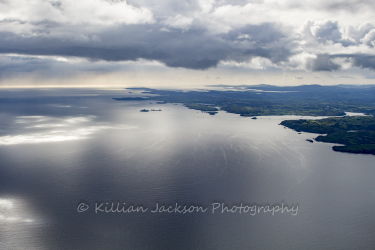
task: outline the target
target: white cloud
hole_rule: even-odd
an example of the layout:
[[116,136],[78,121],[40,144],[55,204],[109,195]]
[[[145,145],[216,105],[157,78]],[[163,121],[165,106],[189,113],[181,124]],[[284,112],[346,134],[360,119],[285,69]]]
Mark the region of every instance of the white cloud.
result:
[[23,36],[28,35],[26,36],[31,36],[40,28],[36,25],[29,23],[22,22],[18,20],[12,21],[14,20],[11,21],[6,21],[0,22],[0,32],[8,32],[13,33],[17,35]]
[[198,3],[200,7],[202,12],[205,13],[207,13],[211,11],[213,7],[213,5],[215,1],[213,0],[198,0]]
[[244,6],[232,5],[224,5],[219,7],[215,9],[209,17],[216,27],[214,27],[216,31],[227,32],[234,28],[239,28],[251,24],[260,24],[268,21],[272,21],[274,18],[270,17],[267,11],[267,6],[250,3]]
[[0,20],[4,21],[9,20],[17,20],[21,22],[29,22],[33,23],[49,21],[76,25],[79,24],[103,25],[124,24],[150,23],[154,21],[152,12],[145,8],[137,8],[122,1],[86,0],[81,0],[77,1],[71,0],[52,1],[36,0],[11,0],[13,1],[0,2]]
[[344,36],[348,38],[352,39],[357,43],[359,43],[361,39],[362,39],[373,29],[375,29],[375,26],[372,24],[367,22],[365,23],[360,23],[359,25],[353,26],[349,26],[345,28],[344,32]]
[[370,47],[375,47],[375,28],[373,29],[365,35],[366,36],[362,39],[361,40],[362,43]]
[[191,26],[193,21],[193,18],[180,15],[181,14],[175,15],[177,16],[167,18],[163,23],[169,27],[180,29],[185,31],[190,29]]

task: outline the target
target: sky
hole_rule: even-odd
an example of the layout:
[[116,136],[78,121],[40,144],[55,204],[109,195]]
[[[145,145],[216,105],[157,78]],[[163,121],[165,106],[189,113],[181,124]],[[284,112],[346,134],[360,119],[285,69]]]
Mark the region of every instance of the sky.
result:
[[87,86],[107,87],[112,86],[201,86],[211,84],[250,84],[296,85],[307,84],[333,85],[338,84],[375,84],[375,2],[371,0],[241,0],[158,0],[0,0],[0,87]]

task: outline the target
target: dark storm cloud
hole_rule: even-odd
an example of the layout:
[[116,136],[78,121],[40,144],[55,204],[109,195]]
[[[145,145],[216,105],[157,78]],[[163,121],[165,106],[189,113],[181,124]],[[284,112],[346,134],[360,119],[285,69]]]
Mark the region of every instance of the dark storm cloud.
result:
[[375,70],[375,56],[369,55],[360,54],[356,54],[354,55],[338,55],[335,57],[341,57],[346,58],[351,61],[353,66],[357,67],[370,69]]
[[311,70],[312,71],[332,71],[337,70],[341,68],[339,64],[334,63],[332,60],[332,56],[325,54],[318,54],[316,58],[308,60],[306,65],[307,69]]
[[105,30],[99,33],[93,34],[82,41],[74,38],[65,38],[61,39],[42,36],[24,37],[9,33],[1,33],[0,44],[0,53],[13,53],[31,55],[71,56],[82,57],[92,60],[121,61],[144,59],[159,61],[171,67],[181,67],[193,69],[206,69],[210,67],[214,67],[222,60],[244,61],[255,56],[267,58],[276,63],[287,60],[292,53],[293,45],[293,39],[289,38],[273,24],[249,25],[239,29],[234,29],[227,33],[217,35],[210,33],[203,29],[193,28],[186,31],[171,28],[168,32],[160,31],[164,26],[157,24],[150,24],[146,25],[125,25]]
[[[339,62],[349,64],[353,67],[365,68],[375,70],[375,56],[371,55],[361,54],[340,54],[332,55],[324,54],[320,54],[314,59],[310,59],[306,65],[309,70],[316,71],[332,71],[337,70],[342,68]],[[340,58],[340,62],[336,61]]]

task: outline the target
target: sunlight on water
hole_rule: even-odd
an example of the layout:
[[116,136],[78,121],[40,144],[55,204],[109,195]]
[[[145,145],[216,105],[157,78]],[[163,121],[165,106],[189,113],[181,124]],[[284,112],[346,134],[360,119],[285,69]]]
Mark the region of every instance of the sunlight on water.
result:
[[108,123],[94,123],[95,116],[77,117],[68,117],[62,118],[46,116],[19,116],[15,118],[14,123],[21,125],[20,129],[26,132],[25,134],[10,135],[0,136],[0,145],[30,144],[52,142],[58,142],[76,140],[85,139],[102,130],[111,129],[132,129],[136,127],[122,125],[114,127]]
[[13,197],[4,197],[0,199],[0,249],[45,249],[40,241],[41,238],[40,229],[46,227],[47,221],[39,216],[25,199]]
[[28,210],[26,206],[24,201],[17,199],[8,199],[0,198],[0,221],[3,223],[31,223],[35,222],[35,219],[29,217]]

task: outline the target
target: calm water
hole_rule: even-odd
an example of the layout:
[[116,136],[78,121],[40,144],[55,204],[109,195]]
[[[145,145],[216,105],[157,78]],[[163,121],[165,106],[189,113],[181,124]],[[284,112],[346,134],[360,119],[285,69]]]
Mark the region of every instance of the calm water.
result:
[[[317,135],[305,133],[299,134],[278,124],[285,119],[294,119],[300,117],[260,117],[254,120],[223,112],[213,116],[173,104],[162,105],[145,101],[117,102],[110,98],[124,96],[127,91],[77,90],[1,91],[0,99],[0,249],[371,249],[375,247],[375,218],[373,209],[375,205],[374,156],[339,153],[331,150],[332,144],[306,142]],[[165,212],[153,212],[157,204],[175,208],[175,204],[192,208],[191,213]],[[247,206],[247,213],[217,209],[212,211],[213,206],[241,206]],[[105,212],[113,204],[124,210],[133,205],[133,212]],[[271,209],[282,206],[296,209],[292,211],[265,211],[267,206]],[[162,112],[138,112],[143,109],[162,108]],[[205,212],[194,210],[200,206]],[[145,210],[134,211],[137,206]]]

